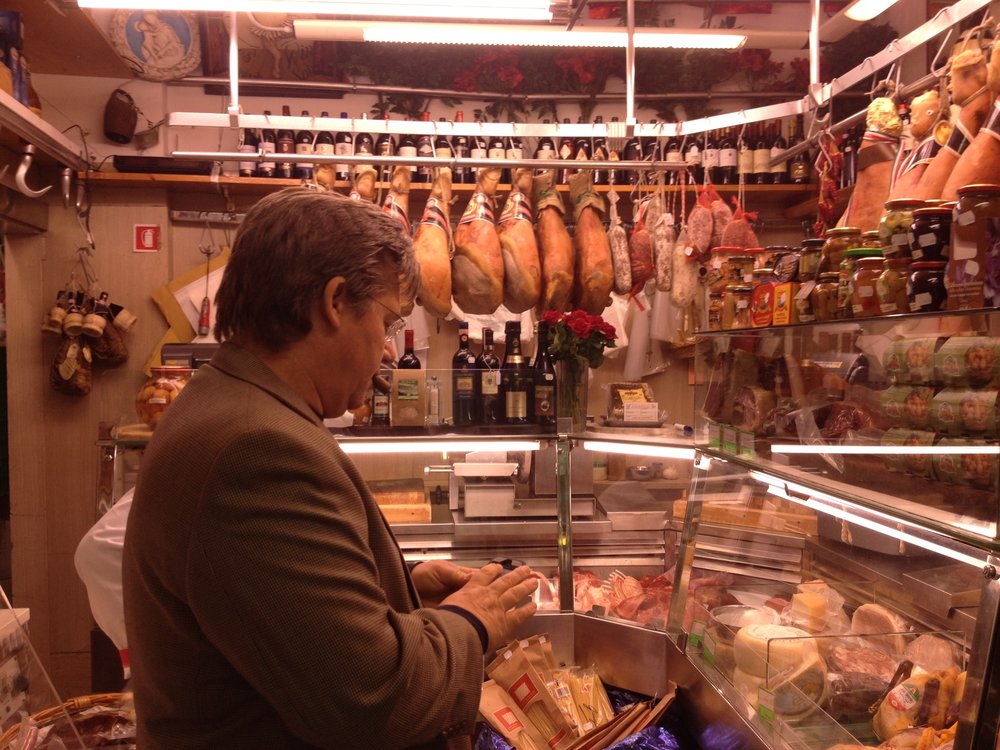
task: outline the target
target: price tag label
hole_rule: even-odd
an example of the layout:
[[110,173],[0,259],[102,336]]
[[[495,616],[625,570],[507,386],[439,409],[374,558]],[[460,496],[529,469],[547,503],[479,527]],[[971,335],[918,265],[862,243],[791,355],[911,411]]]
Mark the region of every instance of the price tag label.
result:
[[767,725],[772,725],[775,719],[775,702],[774,693],[770,690],[761,686],[758,690],[757,703],[757,714]]
[[707,424],[708,430],[708,445],[712,448],[721,449],[722,443],[722,427],[717,423],[711,422]]
[[623,405],[623,418],[625,423],[649,423],[658,421],[658,402],[625,402]]
[[705,662],[711,666],[714,666],[716,646],[716,642],[711,632],[706,631],[703,638],[702,649],[702,655]]
[[706,626],[705,622],[700,620],[694,620],[689,633],[689,643],[691,648],[697,650],[701,648]]

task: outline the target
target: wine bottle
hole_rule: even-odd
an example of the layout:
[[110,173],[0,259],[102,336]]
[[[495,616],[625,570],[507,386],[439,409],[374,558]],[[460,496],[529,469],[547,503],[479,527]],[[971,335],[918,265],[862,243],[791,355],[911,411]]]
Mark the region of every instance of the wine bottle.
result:
[[[434,157],[435,153],[435,148],[433,136],[429,133],[423,133],[416,136],[416,154],[418,158]],[[433,168],[429,166],[417,166],[416,173],[413,181],[420,183],[427,183],[431,181]],[[421,115],[421,122],[430,122],[430,112],[424,111]]]
[[[679,165],[683,162],[683,155],[681,151],[681,139],[675,135],[669,136],[664,147],[664,159],[668,164]],[[668,184],[678,184],[680,172],[678,169],[670,169],[667,174]]]
[[[434,155],[436,158],[451,159],[453,155],[451,144],[446,136],[442,134],[438,134],[434,140]],[[439,122],[442,123],[446,122],[445,117],[439,117]]]
[[[503,137],[498,135],[494,135],[489,139],[489,143],[487,151],[487,159],[503,161],[506,157],[506,148]],[[502,168],[500,178],[501,182],[509,183],[510,179],[509,170],[506,168]]]
[[502,414],[500,406],[500,372],[501,362],[494,352],[493,332],[491,328],[486,327],[482,329],[483,343],[483,351],[476,359],[476,365],[479,395],[479,404],[478,423],[484,425],[496,425],[502,421]]
[[719,158],[720,184],[736,184],[738,181],[738,153],[736,144],[734,140],[732,129],[730,128],[725,130],[723,135],[719,143]]
[[[297,155],[310,156],[314,154],[313,137],[313,133],[305,128],[296,133],[295,140],[295,151]],[[314,166],[312,162],[297,162],[294,171],[296,178],[304,180],[312,179]],[[309,117],[309,112],[306,110],[302,110],[301,117]]]
[[[486,140],[481,135],[477,134],[472,137],[470,141],[470,154],[472,159],[484,159],[488,158],[488,145]],[[480,168],[473,168],[469,176],[470,183],[475,183]],[[481,121],[477,121],[477,124],[481,124]]]
[[771,144],[768,133],[768,130],[764,123],[759,123],[757,127],[757,136],[754,143],[753,162],[754,181],[759,185],[770,184],[771,180],[770,158],[771,156]]
[[[574,139],[568,136],[563,136],[559,141],[558,158],[561,160],[573,160],[575,153],[575,146]],[[569,177],[574,170],[564,167],[558,171],[557,181],[561,184],[567,184]],[[567,125],[571,124],[569,118],[564,118],[563,124]]]
[[[641,161],[643,157],[643,149],[641,141],[637,136],[634,136],[627,141],[623,151],[623,161]],[[621,180],[615,180],[619,184],[637,184],[639,181],[639,172],[633,168],[628,170],[622,170]]]
[[[361,130],[354,135],[354,155],[373,155],[375,149],[373,136],[365,130]],[[363,112],[360,119],[367,122],[368,116],[367,112]]]
[[378,379],[373,379],[373,386],[371,426],[389,427],[390,423],[390,393],[382,388]]
[[709,179],[712,183],[717,184],[721,183],[722,175],[717,132],[713,130],[706,135],[705,146],[703,156],[703,168],[708,174]]
[[[810,167],[808,150],[803,150],[798,153],[788,162],[789,179],[792,184],[807,184],[810,180]],[[803,122],[801,114],[794,120],[790,121],[790,148],[797,146],[804,142]]]
[[544,321],[539,321],[537,325],[537,337],[536,354],[533,362],[534,378],[534,393],[535,421],[539,424],[545,426],[552,426],[556,424],[555,391],[556,384],[554,363],[548,348],[548,324]]
[[[609,157],[608,151],[607,138],[603,135],[595,135],[592,147],[592,159],[596,161],[607,161]],[[604,185],[608,184],[610,180],[608,170],[604,169],[594,170],[593,177],[593,184],[598,185]],[[603,116],[596,116],[594,122],[597,125],[603,125]]]
[[427,401],[425,389],[425,374],[422,370],[420,360],[414,355],[414,331],[408,328],[404,335],[404,353],[397,362],[397,370],[393,374],[393,387],[390,408],[390,419],[393,426],[424,426],[426,417]]
[[[291,154],[295,153],[295,137],[293,131],[287,128],[282,128],[277,131],[276,138],[276,154],[280,155],[285,154]],[[286,179],[291,179],[294,173],[293,162],[284,162],[279,160],[277,170],[278,177]],[[287,104],[282,106],[282,117],[290,117],[290,108]]]
[[459,346],[452,358],[452,410],[453,422],[455,426],[470,426],[476,424],[476,407],[479,400],[476,391],[476,358],[469,348],[469,324],[465,322],[459,322]]
[[[521,138],[515,135],[509,138],[507,141],[505,156],[508,160],[522,160],[524,157],[524,144]],[[513,183],[513,172],[514,168],[508,166],[504,171],[504,182],[509,183]]]
[[[649,162],[654,162],[660,160],[660,145],[657,137],[653,136],[645,139],[643,146],[643,152],[642,159]],[[657,178],[657,173],[655,169],[651,169],[646,171],[646,178],[649,183],[655,183]],[[657,125],[657,120],[650,120],[650,125]]]
[[739,133],[737,137],[737,147],[738,155],[737,160],[738,181],[747,184],[753,182],[754,164],[754,154],[752,140],[753,125],[746,125]]
[[[464,135],[454,135],[451,141],[451,147],[454,157],[458,159],[464,159],[470,157],[469,141],[468,137]],[[474,172],[468,167],[456,167],[453,172],[453,181],[458,184],[464,184],[473,182],[471,176]],[[455,114],[455,123],[464,123],[464,114],[462,110],[457,110]]]
[[[551,137],[547,135],[543,135],[538,140],[534,156],[535,159],[544,160],[549,160],[557,158],[557,154],[554,142]],[[543,124],[547,125],[551,122],[547,119],[543,119]]]
[[[393,137],[390,133],[385,132],[380,134],[375,142],[375,154],[381,156],[393,156],[397,154],[396,143]],[[393,168],[388,165],[382,165],[378,168],[382,175],[381,179],[384,181],[389,181]],[[384,121],[389,121],[389,115],[384,115]]]
[[[410,133],[405,133],[400,136],[397,153],[401,157],[412,158],[417,156],[417,149],[415,137]],[[410,168],[411,178],[416,174],[416,166],[411,164]]]
[[397,362],[397,369],[407,370],[408,369],[421,369],[421,364],[419,359],[415,356],[414,349],[414,333],[413,329],[405,329],[404,334],[404,352]]
[[520,321],[507,321],[505,325],[505,337],[506,341],[505,354],[501,370],[501,387],[504,423],[510,425],[525,425],[530,423],[533,378],[521,350],[520,333]]
[[[349,131],[342,131],[337,133],[334,140],[334,151],[336,155],[353,155],[354,151],[354,139],[353,134]],[[351,170],[350,164],[336,164],[335,169],[335,175],[337,180],[346,181],[350,180]],[[339,117],[345,121],[348,117],[347,112],[341,112]]]
[[701,184],[704,179],[704,173],[702,148],[704,133],[688,135],[684,147],[683,157],[689,174],[689,179],[696,184]]
[[[260,136],[260,150],[265,153],[273,154],[276,149],[276,134],[273,128],[262,128]],[[276,166],[273,160],[262,161],[258,164],[256,172],[257,176],[267,178],[275,176],[275,170]],[[265,109],[264,115],[267,119],[271,116],[271,112]]]
[[[314,150],[317,155],[328,156],[334,155],[335,151],[334,142],[334,138],[330,131],[326,130],[320,130],[316,136]],[[329,113],[326,111],[321,111],[321,118],[329,118]]]
[[[771,144],[770,151],[771,160],[779,158],[783,155],[788,146],[787,142],[782,131],[782,124],[780,120],[774,121],[774,137]],[[773,184],[782,184],[787,181],[787,163],[781,162],[771,165],[771,180]]]
[[[252,128],[245,128],[242,134],[242,141],[239,146],[240,153],[257,155],[260,145],[260,138],[256,129]],[[238,168],[240,177],[253,177],[256,171],[256,160],[249,160],[239,162]]]

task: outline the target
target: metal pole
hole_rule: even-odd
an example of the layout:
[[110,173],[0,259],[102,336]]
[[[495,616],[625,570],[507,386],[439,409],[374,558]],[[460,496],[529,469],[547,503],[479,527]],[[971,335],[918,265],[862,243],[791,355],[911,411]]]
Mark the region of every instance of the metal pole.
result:
[[[571,452],[572,443],[563,426],[557,428],[560,432],[556,441],[556,482],[558,525],[559,598],[560,611],[574,612],[573,552],[572,537]],[[558,422],[570,420],[559,419]]]
[[626,58],[626,113],[625,120],[627,126],[635,123],[635,48],[634,43],[635,21],[635,13],[634,0],[627,0],[627,35]]

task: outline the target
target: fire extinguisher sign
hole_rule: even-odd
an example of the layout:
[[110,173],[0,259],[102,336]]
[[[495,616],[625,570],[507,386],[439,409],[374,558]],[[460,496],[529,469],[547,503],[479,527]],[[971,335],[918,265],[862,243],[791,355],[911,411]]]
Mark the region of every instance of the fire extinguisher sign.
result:
[[160,226],[157,224],[134,224],[134,239],[133,252],[139,253],[158,252],[160,248]]

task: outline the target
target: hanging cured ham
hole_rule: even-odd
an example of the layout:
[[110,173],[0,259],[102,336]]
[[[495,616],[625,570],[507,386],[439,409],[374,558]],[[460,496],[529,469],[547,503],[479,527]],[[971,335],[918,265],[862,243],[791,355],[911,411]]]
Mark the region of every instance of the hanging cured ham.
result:
[[[951,61],[949,87],[953,102],[961,108],[947,142],[929,164],[911,196],[923,200],[942,198],[948,181],[964,153],[988,119],[992,106],[991,98],[987,84],[988,68],[985,54],[980,46],[976,28],[967,33],[956,47]],[[952,194],[950,199],[954,200],[957,196]]]
[[353,172],[353,184],[349,196],[351,199],[368,202],[374,202],[377,173],[374,167],[370,165],[356,165]]
[[589,170],[582,171],[570,177],[570,190],[575,212],[575,226],[573,242],[576,253],[575,275],[573,289],[573,305],[591,314],[600,314],[609,303],[614,279],[609,241],[603,226],[604,200],[593,190],[592,175]]
[[414,254],[419,267],[419,285],[416,299],[429,313],[438,318],[445,318],[451,312],[452,277],[450,252],[451,240],[451,229],[449,221],[449,208],[452,192],[452,174],[450,168],[444,167],[436,171],[433,185],[413,241]]
[[572,240],[564,223],[565,205],[554,184],[555,171],[548,170],[535,176],[533,180],[533,188],[537,221],[537,230],[542,276],[542,291],[538,306],[539,313],[550,310],[565,311],[570,306],[575,266],[575,252]]
[[950,130],[941,103],[941,97],[937,89],[931,89],[914,98],[911,103],[911,134],[916,144],[911,151],[898,161],[894,173],[889,199],[902,198],[909,198],[932,160],[947,140]]
[[498,230],[504,268],[504,286],[503,303],[511,312],[519,313],[529,310],[537,304],[540,297],[542,284],[540,259],[534,228],[530,200],[532,181],[531,170],[519,167],[515,172],[513,181],[514,185],[499,219]]
[[858,227],[862,232],[878,228],[884,204],[889,194],[892,171],[898,149],[902,123],[896,112],[895,102],[890,97],[877,97],[869,104],[866,116],[866,129],[857,157],[857,177],[854,190],[847,209],[838,224],[842,226]]
[[452,262],[452,295],[463,311],[475,314],[492,314],[503,301],[504,281],[504,267],[501,248],[495,225],[493,201],[502,170],[495,168],[484,168],[479,171],[476,188],[455,231],[455,252]]
[[995,182],[1000,171],[1000,37],[992,48],[987,71],[987,84],[990,95],[996,100],[987,120],[961,157],[942,191],[942,198],[953,201],[957,196],[957,189],[964,185]]
[[[396,220],[407,237],[411,237],[411,232],[408,214],[408,204],[411,178],[409,166],[397,166],[393,173],[389,190],[383,203],[383,212]],[[409,286],[400,289],[401,311],[403,316],[409,315],[412,311],[417,289]],[[354,174],[358,174],[360,170],[356,170]]]

